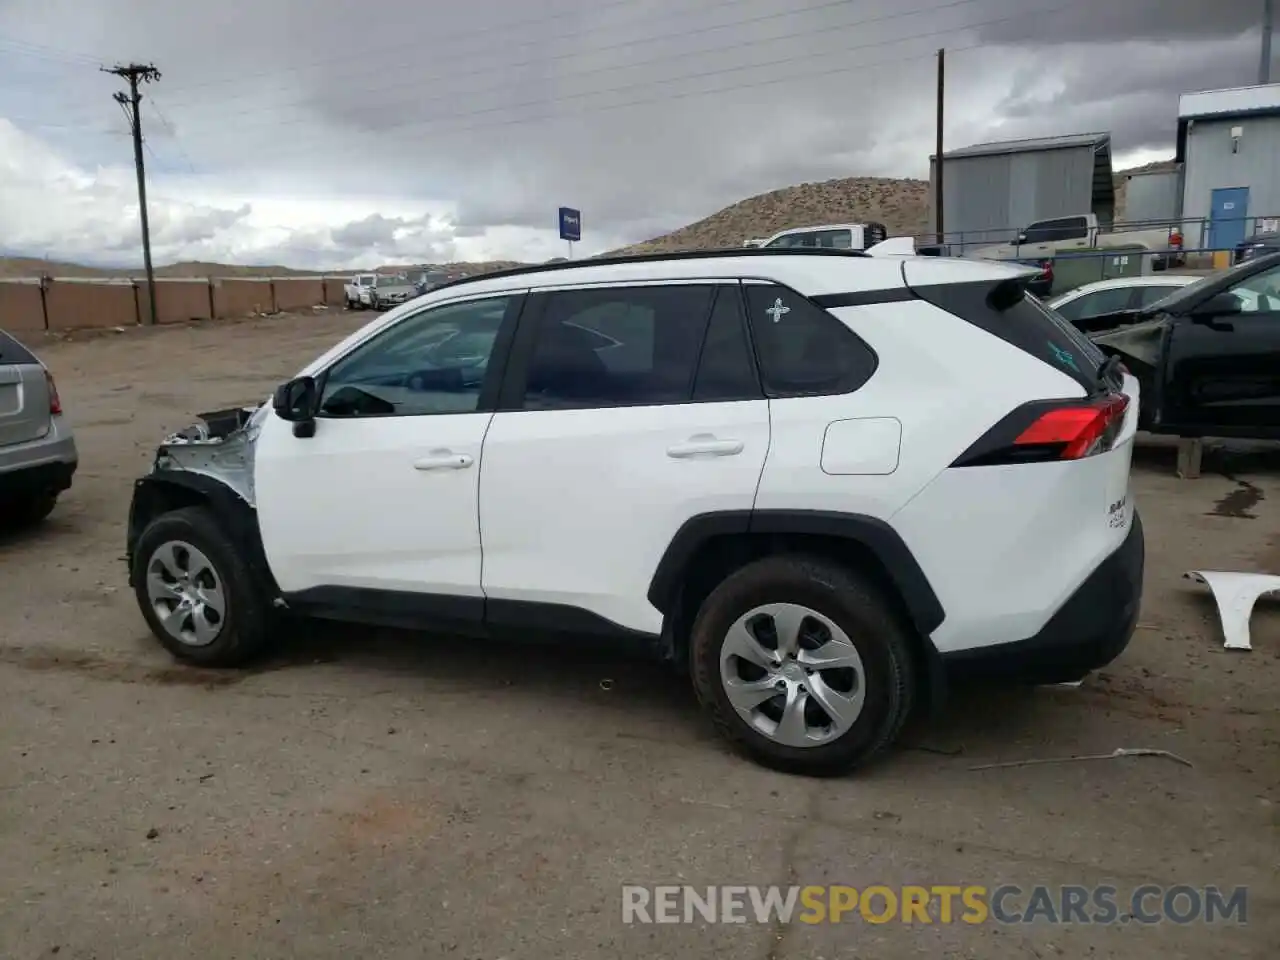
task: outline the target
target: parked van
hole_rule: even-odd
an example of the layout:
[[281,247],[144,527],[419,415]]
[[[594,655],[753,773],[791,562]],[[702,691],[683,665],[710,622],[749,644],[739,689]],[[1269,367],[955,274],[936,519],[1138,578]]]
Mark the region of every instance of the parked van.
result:
[[792,228],[777,233],[758,244],[761,248],[788,247],[846,249],[863,251],[887,239],[888,235],[887,229],[883,223],[869,222],[856,224],[832,224]]

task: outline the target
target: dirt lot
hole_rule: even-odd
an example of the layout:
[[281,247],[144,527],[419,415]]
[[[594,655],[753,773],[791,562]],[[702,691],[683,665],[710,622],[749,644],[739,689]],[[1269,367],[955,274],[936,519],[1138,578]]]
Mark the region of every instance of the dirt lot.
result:
[[[1179,577],[1187,568],[1280,570],[1280,472],[1258,459],[1207,460],[1202,480],[1177,481],[1168,449],[1145,454],[1134,481],[1148,536],[1148,574],[1141,626],[1126,655],[1078,689],[960,693],[941,719],[912,726],[905,746],[860,779],[818,782],[775,775],[725,752],[684,689],[656,667],[544,649],[465,645],[443,638],[319,626],[255,672],[208,674],[177,667],[149,639],[125,582],[121,557],[130,484],[163,434],[203,410],[256,399],[363,318],[324,314],[219,326],[139,331],[41,346],[77,428],[83,461],[76,485],[40,534],[0,541],[0,958],[344,957],[416,958],[741,957],[769,958],[940,957],[1238,958],[1272,956],[1280,937],[1277,840],[1280,823],[1280,615],[1263,603],[1253,618],[1253,653],[1223,652],[1213,606]],[[622,925],[621,883],[757,884],[1113,884],[1125,894],[1139,884],[1249,886],[1247,925],[910,925]],[[1143,757],[973,772],[984,762],[1109,752],[1118,747],[1165,748],[1195,764]]]

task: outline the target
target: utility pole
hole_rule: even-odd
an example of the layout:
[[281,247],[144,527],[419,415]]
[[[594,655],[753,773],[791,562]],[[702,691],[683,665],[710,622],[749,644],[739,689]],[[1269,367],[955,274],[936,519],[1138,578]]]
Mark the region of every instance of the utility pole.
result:
[[1274,0],[1263,0],[1263,15],[1261,45],[1258,84],[1266,84],[1270,83],[1270,70],[1274,13]]
[[154,324],[157,316],[155,282],[151,252],[140,112],[141,95],[139,91],[139,84],[158,81],[162,75],[154,66],[129,63],[110,68],[102,67],[101,71],[120,77],[129,83],[129,93],[117,91],[113,97],[124,109],[130,123],[133,142],[139,201],[145,270],[148,288],[150,312],[147,323]]
[[943,182],[944,118],[945,90],[945,48],[940,48],[937,52],[936,133],[936,140],[934,174],[934,198],[936,242],[940,245],[944,243]]

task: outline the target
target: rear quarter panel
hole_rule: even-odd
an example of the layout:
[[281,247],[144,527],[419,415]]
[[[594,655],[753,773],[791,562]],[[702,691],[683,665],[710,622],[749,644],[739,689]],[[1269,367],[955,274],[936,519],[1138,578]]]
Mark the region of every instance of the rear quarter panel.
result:
[[[844,511],[889,520],[980,436],[1015,407],[1033,398],[1081,396],[1082,390],[1073,380],[1024,352],[925,302],[916,301],[837,308],[830,311],[872,346],[880,359],[876,372],[860,390],[844,395],[770,400],[771,444],[756,502],[757,509],[796,509]],[[831,423],[859,419],[870,421],[875,430],[836,429],[829,436],[889,437],[880,420],[896,420],[901,426],[896,460],[883,450],[872,456],[824,447]],[[821,469],[824,462],[872,462],[874,469],[858,474],[832,474]]]

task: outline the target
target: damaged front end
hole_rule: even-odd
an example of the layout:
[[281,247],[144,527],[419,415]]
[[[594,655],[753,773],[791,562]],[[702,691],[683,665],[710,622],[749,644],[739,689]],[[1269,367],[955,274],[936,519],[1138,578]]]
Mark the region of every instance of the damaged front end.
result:
[[167,437],[157,450],[151,475],[156,476],[178,471],[203,476],[226,486],[250,507],[255,506],[253,473],[254,453],[262,421],[270,409],[265,403],[255,407],[243,406],[200,414],[197,422]]

